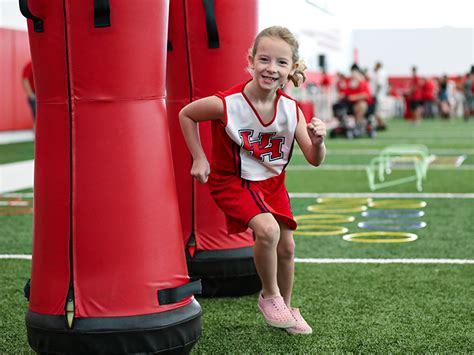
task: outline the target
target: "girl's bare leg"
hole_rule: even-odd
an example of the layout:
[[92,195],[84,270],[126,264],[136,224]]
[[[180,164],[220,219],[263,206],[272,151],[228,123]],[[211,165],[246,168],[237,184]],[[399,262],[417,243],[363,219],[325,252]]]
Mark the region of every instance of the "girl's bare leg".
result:
[[288,308],[291,308],[291,299],[294,277],[294,257],[295,245],[293,236],[293,232],[285,223],[278,221],[280,228],[280,237],[277,248],[278,266],[277,279],[280,292]]
[[249,222],[249,227],[254,231],[256,239],[254,249],[254,259],[257,271],[262,283],[262,293],[264,298],[271,298],[281,295],[278,285],[277,276],[277,269],[278,265],[277,258],[277,247],[280,237],[280,226],[271,213],[263,213],[252,218]]

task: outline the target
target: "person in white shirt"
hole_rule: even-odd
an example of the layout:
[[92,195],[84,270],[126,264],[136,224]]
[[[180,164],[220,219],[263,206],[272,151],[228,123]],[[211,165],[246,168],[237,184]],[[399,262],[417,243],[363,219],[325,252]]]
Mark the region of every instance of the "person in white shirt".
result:
[[385,130],[386,126],[382,118],[382,108],[383,102],[387,94],[388,90],[388,80],[385,71],[381,62],[376,62],[374,69],[374,74],[371,81],[371,87],[374,100],[374,114],[376,122],[376,130]]

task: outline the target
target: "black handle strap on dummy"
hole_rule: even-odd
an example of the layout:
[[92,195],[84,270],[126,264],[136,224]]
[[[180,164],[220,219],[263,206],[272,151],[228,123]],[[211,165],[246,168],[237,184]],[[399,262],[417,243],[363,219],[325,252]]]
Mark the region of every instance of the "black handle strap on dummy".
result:
[[25,18],[30,19],[33,21],[34,31],[40,33],[44,31],[43,20],[40,18],[33,15],[29,9],[28,4],[28,0],[19,0],[19,3],[20,11]]
[[94,26],[97,28],[105,27],[109,27],[111,26],[110,19],[110,7],[109,0],[94,0]]
[[200,294],[202,291],[201,279],[197,279],[199,280],[194,280],[188,283],[174,288],[164,289],[158,291],[158,300],[160,305],[164,305],[169,304],[176,303],[194,294]]
[[208,48],[212,49],[219,48],[220,44],[219,43],[219,35],[216,22],[215,13],[215,0],[203,0],[205,10],[206,20],[206,24],[208,40]]
[[23,289],[25,298],[28,300],[30,299],[30,279],[28,279]]

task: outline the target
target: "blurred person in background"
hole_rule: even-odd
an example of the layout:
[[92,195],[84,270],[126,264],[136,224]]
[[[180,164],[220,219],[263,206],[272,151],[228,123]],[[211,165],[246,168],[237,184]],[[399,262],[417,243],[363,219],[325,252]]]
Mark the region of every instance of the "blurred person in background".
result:
[[356,128],[355,129],[355,136],[362,136],[367,127],[365,118],[368,111],[369,104],[372,104],[372,99],[369,85],[357,64],[353,64],[351,68],[351,75],[348,81],[347,90],[348,114],[354,116]]
[[334,137],[341,134],[345,134],[343,127],[347,125],[347,112],[348,108],[347,95],[347,79],[342,72],[336,72],[335,83],[336,94],[336,98],[332,107],[332,112],[335,119],[330,126],[330,128],[337,128],[331,131],[331,136]]
[[450,118],[450,110],[449,93],[448,80],[449,82],[447,75],[443,75],[439,80],[438,88],[439,86],[438,95],[438,101],[439,113],[441,117],[446,119]]
[[348,118],[347,83],[347,79],[342,72],[336,72],[335,77],[335,82],[336,98],[332,106],[333,116],[335,118],[329,126],[330,130],[330,136],[333,137],[345,135],[348,138],[352,138],[352,131],[349,130],[353,128],[353,121],[352,124],[348,122]]
[[330,75],[328,74],[326,69],[324,67],[322,70],[322,76],[321,83],[322,91],[325,93],[329,93],[330,89],[331,91],[332,80]]
[[465,121],[469,120],[470,116],[474,114],[474,71],[466,74],[463,84],[462,89],[463,87],[464,99],[464,119]]
[[405,104],[405,100],[404,100],[402,95],[400,92],[396,87],[389,84],[388,87],[388,94],[395,102],[395,114],[394,112],[395,117],[403,117],[405,113],[406,108]]
[[36,99],[34,79],[33,75],[32,64],[30,60],[25,66],[22,73],[22,85],[27,96],[28,103],[30,107],[32,112],[33,124],[35,123],[36,113]]
[[345,111],[347,114],[348,106],[347,95],[347,91],[348,79],[344,75],[344,74],[340,72],[336,72],[336,80],[335,84],[336,94],[336,99],[332,107],[335,117],[341,116],[340,112]]
[[451,108],[452,106],[451,115],[453,117],[463,117],[464,111],[465,101],[465,97],[463,87],[463,76],[458,76],[451,86],[451,96],[452,103]]
[[321,71],[320,90],[320,95],[314,97],[315,105],[316,105],[315,109],[318,117],[324,120],[328,120],[332,118],[332,105],[335,100],[335,92],[333,82],[333,78],[327,71],[326,66],[320,66]]
[[431,78],[426,78],[422,86],[422,96],[424,113],[423,116],[425,118],[434,118],[436,109],[436,86],[435,81]]
[[412,76],[410,86],[410,106],[413,116],[413,120],[416,125],[420,124],[423,117],[423,110],[422,87],[422,79],[418,76],[417,71],[417,67],[413,65],[412,70]]
[[362,74],[365,80],[369,83],[371,82],[371,78],[370,73],[368,68],[363,68],[361,71]]
[[382,118],[382,106],[383,102],[387,95],[388,91],[388,80],[385,71],[381,62],[376,62],[374,68],[374,73],[371,82],[371,88],[373,96],[374,114],[375,119],[376,123],[376,130],[385,130],[386,126]]
[[337,97],[337,101],[340,101],[345,99],[346,98],[347,84],[347,79],[342,72],[337,72],[336,75],[336,81],[335,86],[336,84]]

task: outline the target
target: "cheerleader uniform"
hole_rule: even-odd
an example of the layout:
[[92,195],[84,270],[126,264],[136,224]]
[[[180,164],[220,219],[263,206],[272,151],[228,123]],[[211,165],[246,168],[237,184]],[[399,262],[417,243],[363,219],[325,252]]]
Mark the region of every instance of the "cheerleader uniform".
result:
[[285,169],[289,162],[292,154],[299,114],[298,105],[296,101],[278,89],[275,101],[275,110],[273,119],[265,124],[244,92],[247,81],[226,91],[215,94],[222,100],[224,107],[224,121],[212,121],[212,132],[213,140],[211,170],[208,183],[212,197],[221,210],[225,213],[228,232],[230,234],[244,232],[248,227],[248,222],[255,216],[261,213],[272,213],[274,217],[288,225],[293,231],[297,226],[291,210],[290,201],[285,185]]

